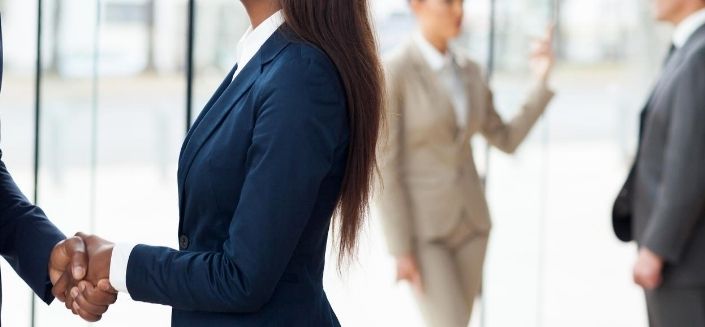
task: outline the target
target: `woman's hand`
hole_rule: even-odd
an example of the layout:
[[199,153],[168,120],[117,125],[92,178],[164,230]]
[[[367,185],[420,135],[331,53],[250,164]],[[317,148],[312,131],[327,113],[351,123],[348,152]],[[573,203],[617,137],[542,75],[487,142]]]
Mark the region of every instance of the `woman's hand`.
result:
[[553,38],[555,27],[552,23],[548,28],[545,35],[541,38],[533,41],[530,62],[530,66],[533,73],[538,82],[542,84],[547,84],[553,69],[555,63],[555,59],[553,45]]
[[412,255],[403,255],[396,258],[397,268],[397,281],[408,281],[415,290],[420,293],[423,293],[423,285],[420,271],[417,264],[416,258]]

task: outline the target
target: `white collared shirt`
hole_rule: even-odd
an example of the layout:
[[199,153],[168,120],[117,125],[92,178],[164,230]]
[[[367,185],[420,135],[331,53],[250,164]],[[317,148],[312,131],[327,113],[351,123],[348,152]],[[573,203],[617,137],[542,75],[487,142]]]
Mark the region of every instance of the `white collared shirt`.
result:
[[[237,47],[237,69],[233,76],[233,81],[243,69],[251,60],[265,43],[277,30],[284,22],[283,14],[279,11],[268,18],[254,29],[250,26],[240,40]],[[136,244],[119,243],[114,246],[111,258],[111,263],[109,277],[110,284],[118,291],[129,294],[126,282],[128,265],[130,255]]]
[[674,46],[679,49],[685,45],[689,39],[701,26],[705,25],[705,8],[701,9],[702,10],[697,11],[689,16],[680,23],[679,23],[674,32],[672,41]]
[[254,29],[250,26],[238,42],[237,49],[237,63],[238,67],[233,76],[233,81],[264,44],[277,30],[284,22],[284,18],[281,11],[277,11]]
[[414,41],[419,49],[422,56],[431,69],[436,75],[441,83],[443,88],[447,93],[452,104],[456,117],[458,128],[462,129],[467,126],[468,120],[469,98],[460,74],[461,72],[451,49],[444,54],[439,51],[419,32],[415,34]]

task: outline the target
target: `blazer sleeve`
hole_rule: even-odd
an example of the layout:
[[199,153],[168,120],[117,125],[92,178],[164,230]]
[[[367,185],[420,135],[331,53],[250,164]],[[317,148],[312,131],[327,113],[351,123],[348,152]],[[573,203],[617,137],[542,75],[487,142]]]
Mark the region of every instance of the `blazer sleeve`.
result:
[[139,301],[168,305],[180,310],[237,313],[255,312],[269,301],[287,266],[315,207],[320,185],[331,171],[332,165],[347,154],[347,116],[345,96],[332,64],[312,59],[301,58],[289,62],[277,72],[277,77],[259,91],[257,111],[247,157],[248,169],[239,201],[229,228],[229,236],[223,245],[223,252],[195,252],[177,251],[169,248],[138,245],[131,251],[127,271],[127,287],[132,298]]
[[53,247],[65,237],[47,218],[43,211],[38,207],[31,204],[19,189],[9,173],[4,163],[0,160],[0,253],[9,263],[17,273],[46,304],[52,303],[54,298],[51,293],[52,286],[48,274],[48,262]]
[[485,85],[485,89],[487,102],[487,117],[482,127],[481,132],[490,144],[506,153],[513,153],[523,141],[537,121],[544,112],[554,95],[554,93],[542,85],[534,88],[519,114],[514,117],[510,122],[505,123],[496,111],[494,104],[493,95],[489,87]]
[[[673,97],[674,101],[670,114],[670,124],[665,146],[665,155],[663,159],[663,173],[661,186],[658,190],[653,212],[646,229],[641,245],[665,258],[667,262],[678,263],[691,238],[692,232],[705,214],[705,91],[705,62],[701,60],[694,61],[692,65],[682,70],[683,74],[672,87],[675,93]],[[699,58],[705,57],[705,51],[700,51]]]
[[397,256],[411,253],[413,246],[413,219],[411,207],[411,200],[405,177],[404,144],[404,120],[403,97],[400,90],[401,86],[394,69],[392,65],[387,65],[385,82],[386,86],[386,103],[385,107],[386,125],[386,133],[380,139],[379,154],[381,181],[381,189],[378,202],[381,213],[381,221],[389,251],[392,255]]

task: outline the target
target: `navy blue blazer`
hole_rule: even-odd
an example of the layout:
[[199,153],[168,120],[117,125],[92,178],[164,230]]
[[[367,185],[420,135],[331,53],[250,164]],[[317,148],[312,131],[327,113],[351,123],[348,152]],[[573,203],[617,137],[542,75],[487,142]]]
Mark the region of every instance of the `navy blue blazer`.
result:
[[[47,218],[41,209],[31,204],[18,188],[1,159],[3,151],[0,151],[0,253],[10,264],[18,274],[32,289],[40,298],[48,304],[52,302],[54,298],[51,293],[51,284],[48,274],[48,262],[53,247],[65,237]],[[0,29],[0,86],[2,83],[2,38]],[[2,302],[1,295],[1,282],[0,285],[0,306]]]
[[180,202],[179,238],[180,250],[143,245],[135,247],[128,260],[127,287],[134,300],[173,306],[172,326],[340,326],[322,286],[328,231],[340,192],[348,155],[349,131],[346,98],[338,71],[326,54],[317,48],[295,39],[286,27],[281,27],[263,46],[231,84],[232,72],[227,76],[192,127],[184,143],[179,164],[178,179]]
[[52,303],[54,298],[51,293],[52,286],[48,274],[48,262],[53,247],[65,237],[47,218],[41,209],[31,204],[18,188],[8,172],[4,163],[0,159],[0,254],[7,260],[17,273],[46,304]]

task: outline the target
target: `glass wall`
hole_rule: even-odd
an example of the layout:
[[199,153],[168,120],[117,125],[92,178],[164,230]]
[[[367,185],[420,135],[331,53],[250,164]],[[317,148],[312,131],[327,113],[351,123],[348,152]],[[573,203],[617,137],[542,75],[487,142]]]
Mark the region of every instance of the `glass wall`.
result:
[[[531,39],[540,36],[549,22],[556,21],[559,60],[552,86],[559,93],[548,112],[516,154],[509,156],[488,148],[482,138],[473,139],[478,165],[487,178],[487,188],[494,224],[487,262],[484,294],[472,326],[632,326],[645,324],[641,290],[631,284],[630,271],[635,248],[620,244],[612,237],[609,214],[612,199],[625,176],[636,142],[637,117],[668,45],[669,30],[653,23],[644,0],[466,0],[465,32],[456,45],[487,70],[499,112],[507,119],[517,112],[532,83],[527,65]],[[42,65],[39,98],[41,102],[38,189],[38,202],[64,232],[90,231],[115,241],[137,242],[175,247],[178,224],[176,181],[176,165],[186,123],[187,93],[186,66],[193,65],[192,119],[198,113],[235,62],[236,43],[249,24],[239,0],[195,1],[193,61],[187,62],[189,0],[42,0],[42,20],[38,20],[38,1],[1,0],[6,68],[1,99],[3,158],[27,196],[33,197],[35,73],[38,25],[42,25]],[[324,282],[331,301],[344,326],[421,325],[409,288],[394,283],[394,265],[386,251],[375,212],[363,236],[358,261],[339,274],[331,255]],[[3,323],[9,326],[30,326],[34,315],[36,326],[84,326],[58,302],[49,307],[38,301],[32,316],[30,291],[3,261]],[[416,28],[406,0],[373,0],[374,14],[382,54],[404,42]],[[168,307],[132,302],[124,294],[97,326],[170,326]]]
[[[28,196],[32,197],[34,192],[33,173],[34,141],[34,112],[35,102],[34,73],[36,46],[35,34],[37,26],[36,3],[20,1],[1,1],[0,6],[3,28],[4,64],[4,75],[0,100],[1,141],[3,160],[12,173],[15,180]],[[30,305],[32,298],[29,289],[24,283],[12,270],[5,260],[0,260],[0,267],[2,271],[3,297],[5,304],[1,319],[8,326],[29,326],[31,311]],[[15,28],[9,28],[10,24]]]

